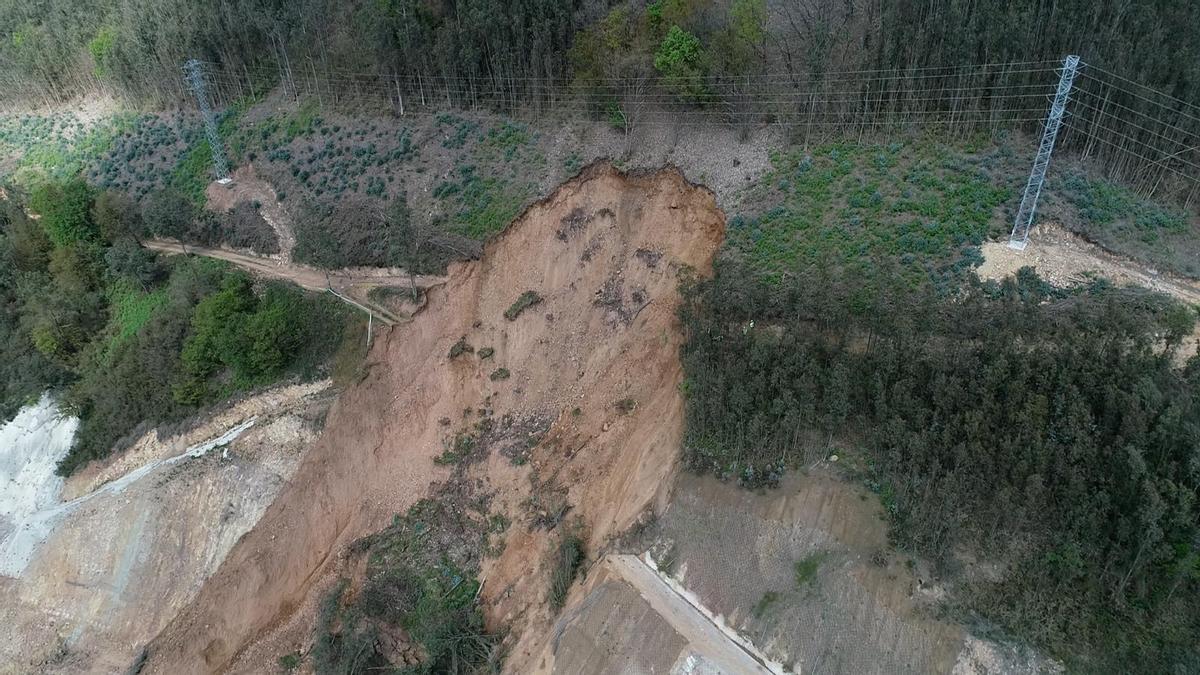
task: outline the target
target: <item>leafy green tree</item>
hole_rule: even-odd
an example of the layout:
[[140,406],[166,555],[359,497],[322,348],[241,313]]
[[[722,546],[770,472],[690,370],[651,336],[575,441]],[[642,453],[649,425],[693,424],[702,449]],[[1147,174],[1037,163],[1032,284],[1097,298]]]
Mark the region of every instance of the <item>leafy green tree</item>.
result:
[[91,216],[92,190],[82,178],[74,178],[64,182],[46,181],[32,192],[30,199],[30,208],[41,216],[40,222],[52,244],[60,247],[83,241],[96,241],[99,233]]
[[254,312],[247,317],[244,323],[238,326],[232,345],[233,349],[223,357],[226,363],[232,367],[237,377],[244,382],[255,382],[278,375],[295,356],[306,340],[305,328],[301,321],[301,300],[299,292],[280,285],[271,285],[267,289]]
[[117,38],[115,29],[110,26],[103,26],[88,43],[87,47],[94,64],[94,72],[97,78],[104,78],[114,71],[114,49]]
[[207,378],[222,367],[230,362],[231,358],[239,349],[239,328],[256,305],[249,278],[242,274],[231,274],[224,279],[219,291],[201,300],[196,306],[192,317],[190,334],[181,351],[181,360],[186,377],[176,388],[176,400],[185,404],[194,405],[202,403],[210,394],[207,385]]
[[166,277],[167,272],[159,262],[155,254],[139,245],[133,239],[125,238],[116,241],[105,253],[105,261],[109,274],[132,281],[144,290],[148,290]]
[[92,209],[92,218],[104,239],[110,242],[116,242],[122,238],[130,238],[139,241],[144,229],[141,212],[132,198],[126,193],[113,190],[105,190],[96,196]]
[[654,65],[663,78],[664,84],[683,100],[694,101],[701,101],[708,97],[709,92],[702,78],[707,72],[709,60],[698,37],[682,29],[674,24],[663,39],[655,55]]
[[197,209],[184,193],[174,188],[169,187],[154,192],[147,196],[143,203],[142,218],[148,231],[157,236],[183,241],[187,236],[194,221],[198,216]]
[[726,28],[718,33],[716,54],[723,72],[735,74],[743,74],[752,70],[755,64],[764,62],[766,56],[767,26],[768,17],[765,0],[734,0],[729,10],[728,22]]

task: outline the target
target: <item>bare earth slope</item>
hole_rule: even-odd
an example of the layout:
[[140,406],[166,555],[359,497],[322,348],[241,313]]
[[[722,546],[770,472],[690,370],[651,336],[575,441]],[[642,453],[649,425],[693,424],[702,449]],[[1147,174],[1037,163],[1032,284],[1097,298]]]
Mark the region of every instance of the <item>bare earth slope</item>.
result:
[[[605,163],[589,167],[516,220],[505,233],[488,244],[482,260],[453,267],[445,285],[430,289],[427,309],[412,322],[396,326],[374,344],[364,380],[344,393],[330,412],[324,433],[255,529],[242,538],[193,601],[150,645],[144,672],[175,673],[265,669],[272,654],[251,645],[285,626],[302,626],[314,592],[321,588],[348,543],[377,529],[426,493],[430,482],[444,477],[449,470],[433,463],[447,439],[480,407],[495,415],[537,415],[553,421],[545,437],[522,467],[495,453],[473,470],[513,520],[506,551],[483,571],[487,578],[483,598],[490,620],[513,626],[514,644],[506,668],[525,673],[551,618],[543,603],[548,574],[542,561],[550,535],[529,525],[538,514],[525,506],[530,492],[562,495],[589,528],[589,550],[598,551],[665,491],[674,467],[682,426],[678,348],[682,338],[675,315],[679,277],[686,266],[705,273],[723,236],[724,219],[709,191],[689,184],[676,169],[625,176]],[[544,299],[510,321],[503,314],[522,292],[532,289]],[[474,348],[492,347],[496,354],[485,361],[472,354],[449,359],[449,348],[463,336]],[[488,377],[501,366],[512,374],[507,380]]]
[[125,671],[143,646],[186,605],[242,534],[252,527],[299,464],[304,451],[315,438],[320,419],[329,403],[328,382],[281,387],[240,401],[186,432],[175,434],[148,432],[129,451],[103,462],[94,463],[65,482],[62,502],[55,502],[45,535],[37,538],[29,564],[14,578],[0,576],[0,620],[6,638],[0,642],[0,673],[117,673]]

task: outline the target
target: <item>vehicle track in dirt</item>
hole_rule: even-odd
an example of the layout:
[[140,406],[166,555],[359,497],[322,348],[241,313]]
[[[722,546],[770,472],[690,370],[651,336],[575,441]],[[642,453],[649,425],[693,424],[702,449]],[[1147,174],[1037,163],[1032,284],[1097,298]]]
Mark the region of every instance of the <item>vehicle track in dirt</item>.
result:
[[379,319],[390,325],[408,318],[378,304],[369,297],[370,289],[381,287],[425,290],[445,283],[447,277],[430,275],[410,275],[400,268],[347,268],[336,270],[326,270],[229,249],[200,246],[162,239],[151,239],[141,242],[145,248],[167,254],[189,254],[223,260],[264,278],[289,281],[305,289],[319,292],[331,290],[368,308]]

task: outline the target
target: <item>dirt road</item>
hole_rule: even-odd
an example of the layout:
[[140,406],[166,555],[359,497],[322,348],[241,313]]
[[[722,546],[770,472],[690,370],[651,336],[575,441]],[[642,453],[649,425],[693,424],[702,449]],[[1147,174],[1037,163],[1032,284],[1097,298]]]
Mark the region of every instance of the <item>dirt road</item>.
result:
[[743,646],[715,623],[688,599],[665,582],[662,577],[637,557],[630,555],[613,555],[606,558],[606,564],[620,577],[636,589],[643,599],[685,639],[689,642],[691,648],[721,672],[769,675],[779,672],[766,666],[762,657],[751,653],[752,645]]
[[1051,222],[1039,225],[1032,234],[1029,247],[1024,251],[1017,251],[1008,247],[1006,241],[985,242],[982,247],[984,262],[977,272],[982,279],[999,279],[1014,274],[1020,267],[1031,266],[1044,278],[1057,285],[1064,285],[1083,281],[1090,275],[1099,275],[1120,284],[1133,284],[1171,295],[1185,302],[1200,305],[1200,286],[1193,281],[1149,269],[1135,262],[1112,254]]
[[[222,248],[213,248],[187,244],[186,253],[223,260],[263,277],[290,281],[303,288],[315,291],[333,290],[370,309],[379,319],[391,324],[401,319],[396,314],[372,301],[368,295],[371,288],[384,287],[409,288],[413,285],[422,290],[445,283],[447,277],[428,275],[411,276],[400,268],[346,268],[338,270],[326,270]],[[169,254],[184,253],[185,246],[176,241],[152,239],[141,242],[145,248]]]

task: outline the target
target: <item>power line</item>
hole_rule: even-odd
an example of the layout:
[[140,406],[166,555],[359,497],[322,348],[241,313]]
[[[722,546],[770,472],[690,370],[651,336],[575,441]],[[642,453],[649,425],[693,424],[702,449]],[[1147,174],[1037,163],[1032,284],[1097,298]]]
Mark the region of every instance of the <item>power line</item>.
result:
[[[1099,124],[1095,123],[1096,128],[1124,139],[1142,147],[1147,148],[1160,153],[1166,153],[1167,151],[1161,148],[1156,147],[1112,129]],[[1179,162],[1200,171],[1200,165],[1195,164],[1177,156],[1183,150],[1189,149],[1184,147],[1183,149],[1156,161],[1161,162],[1173,157]],[[1097,137],[1090,132],[1089,137]],[[1071,127],[1078,129],[1079,127]]]
[[[895,68],[883,69],[837,70],[817,75],[792,73],[788,71],[765,72],[749,75],[705,75],[696,77],[708,81],[730,81],[737,82],[756,79],[765,81],[786,80],[824,81],[850,75],[889,73],[894,75],[887,77],[869,79],[913,79],[949,77],[971,73],[952,71],[983,70],[1013,66],[1025,66],[1047,64],[1058,64],[1057,60],[997,62],[971,65],[921,67],[908,69]],[[624,81],[635,81],[658,78],[656,71],[645,78],[626,76],[607,77],[555,76],[503,76],[481,75],[477,77],[439,74],[419,75],[406,74],[401,80],[483,81],[487,80],[573,83],[581,81],[605,82]],[[354,71],[342,68],[325,68],[325,72],[337,73],[351,77],[379,78],[392,79],[398,75],[382,72]],[[995,72],[983,74],[1005,74],[1056,71],[1056,66]],[[261,65],[254,68],[252,72],[278,75],[279,69]],[[947,70],[952,72],[914,76],[910,73],[932,71],[930,70]],[[206,62],[214,68],[225,69],[222,64]],[[238,69],[230,71],[236,74]]]
[[[1097,112],[1101,116],[1107,116],[1124,124],[1146,132],[1158,137],[1172,141],[1178,142],[1183,145],[1187,144],[1173,137],[1142,126],[1128,120],[1122,119],[1105,110],[1078,101],[1074,101],[1074,107],[1081,107],[1085,109]],[[1175,129],[1181,133],[1200,139],[1200,134],[1179,129]],[[1152,120],[1157,121],[1155,118],[1147,116],[1147,118]],[[1166,126],[1170,126],[1165,123],[1159,122]]]
[[1063,124],[1070,129],[1079,133],[1091,140],[1099,141],[1111,146],[1116,149],[1134,156],[1153,166],[1157,166],[1162,169],[1183,177],[1194,182],[1200,182],[1200,178],[1177,171],[1166,165],[1161,163],[1164,160],[1153,160],[1124,146],[1112,142],[1102,137],[1093,135],[1089,132],[1081,129],[1067,122]]
[[[1104,99],[1103,105],[1107,108],[1109,106],[1120,108],[1129,111],[1167,127],[1175,131],[1200,138],[1200,133],[1190,131],[1181,127],[1175,126],[1165,121],[1159,119],[1149,114],[1110,100]],[[1089,109],[1095,110],[1114,118],[1118,117],[1107,110],[1088,105],[1080,102],[1076,99],[1076,104]],[[1100,96],[1091,92],[1085,92],[1090,96],[1097,99],[1101,99]]]
[[[745,92],[719,96],[715,104],[761,100],[765,101],[819,103],[853,103],[898,100],[911,94],[927,94],[937,92],[940,96],[909,98],[902,99],[908,102],[917,101],[945,100],[956,97],[951,92],[979,93],[978,98],[999,99],[1033,97],[1043,96],[1042,92],[1050,87],[1044,84],[1011,84],[1007,85],[977,85],[958,87],[940,87],[870,90],[857,90],[798,92],[786,92],[767,94],[758,94]],[[475,99],[503,101],[507,102],[514,92],[506,89],[442,89],[429,93],[433,97],[446,94]],[[666,93],[646,93],[623,96],[622,100],[640,103],[660,102],[688,106],[695,105],[681,100],[677,95]],[[381,90],[390,100],[393,95],[391,83],[355,83],[362,87]],[[220,80],[226,84],[241,85],[243,80],[234,78]],[[1017,94],[1000,92],[1031,88],[1037,90]],[[827,96],[852,95],[848,98],[812,98],[816,95]],[[326,78],[307,79],[313,83],[337,81]],[[977,96],[963,95],[956,98],[975,98]]]
[[[709,105],[728,106],[749,103],[808,104],[837,104],[870,105],[980,99],[995,100],[1047,98],[1040,90],[1016,94],[990,93],[1003,88],[959,88],[965,92],[983,92],[978,95],[909,96],[913,94],[924,94],[954,90],[950,89],[898,90],[883,90],[876,92],[827,92],[831,94],[858,94],[854,97],[838,98],[812,98],[812,94],[798,94],[786,93],[769,95],[743,94],[721,97]],[[507,103],[511,100],[510,92],[499,90],[440,90],[433,98],[438,99],[443,94],[449,94],[460,98],[486,102]],[[696,104],[682,101],[674,94],[647,94],[636,96],[622,96],[619,100],[623,103],[673,105],[693,110]],[[394,99],[394,93],[388,86],[380,85],[367,88],[380,91],[380,98]],[[575,100],[575,96],[558,99],[557,105],[563,105],[565,101]],[[1038,89],[1045,89],[1045,85],[1038,85]],[[354,94],[343,92],[343,96]]]
[[1200,110],[1200,105],[1195,104],[1153,88],[1141,83],[1098,67],[1089,65],[1089,69],[1126,82],[1189,107]]
[[[421,76],[378,73],[349,73],[335,69],[326,69],[322,74],[309,76],[303,75],[291,78],[296,81],[317,80],[364,84],[383,83],[390,87],[400,82],[408,86],[434,86],[439,83],[458,86],[495,86],[502,83],[533,82],[545,84],[550,88],[568,89],[580,86],[606,86],[627,83],[648,85],[658,83],[662,78],[656,73],[638,77],[545,79],[540,78],[478,77],[435,75]],[[976,73],[966,72],[954,74],[912,75],[905,74],[875,77],[837,77],[806,79],[798,83],[794,78],[774,76],[752,76],[728,78],[721,76],[697,76],[686,78],[687,82],[711,85],[768,85],[773,86],[845,83],[860,84],[865,83],[941,79],[959,79],[984,75],[998,75],[1009,76],[1017,74],[1055,72],[1054,68]],[[221,72],[220,76],[243,82],[247,79],[245,74],[236,72]],[[279,75],[274,69],[256,72],[273,78]],[[516,87],[505,87],[504,91],[510,91]]]
[[1131,96],[1161,107],[1188,119],[1196,122],[1200,122],[1200,118],[1192,116],[1158,101],[1153,100],[1108,82],[1090,76],[1085,73],[1081,73],[1082,77],[1089,79]]

